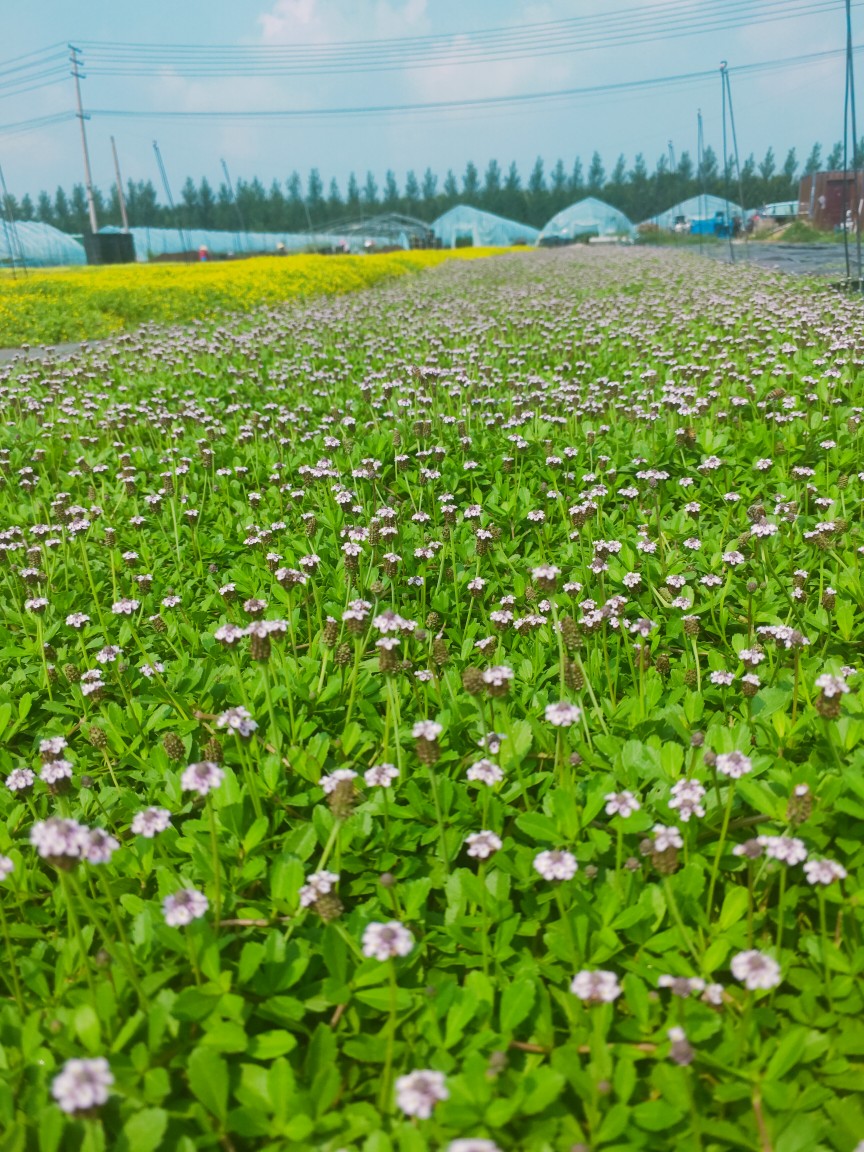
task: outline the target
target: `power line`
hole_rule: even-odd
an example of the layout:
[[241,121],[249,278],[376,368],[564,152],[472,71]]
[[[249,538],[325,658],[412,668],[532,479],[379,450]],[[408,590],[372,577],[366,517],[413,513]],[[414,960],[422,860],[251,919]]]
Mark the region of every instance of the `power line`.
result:
[[796,0],[730,0],[722,12],[705,15],[701,5],[661,5],[646,9],[626,9],[617,16],[632,14],[626,22],[610,19],[613,15],[529,26],[505,37],[493,31],[461,37],[414,38],[386,41],[347,41],[340,50],[332,45],[203,46],[84,41],[91,74],[106,76],[152,75],[170,72],[190,77],[346,74],[450,66],[464,66],[593,50],[708,33],[826,13],[836,8],[836,0],[797,0],[798,7],[792,7]]
[[[90,116],[101,118],[183,120],[283,120],[407,114],[414,114],[430,111],[448,111],[481,110],[547,102],[702,83],[716,78],[716,71],[712,69],[668,76],[559,90],[421,103],[313,108],[225,110],[159,110],[91,109]],[[844,53],[844,48],[739,66],[733,70],[738,76],[803,67],[836,58]]]
[[5,136],[39,130],[57,124],[77,119],[77,114],[71,110],[28,119],[3,125],[0,125],[0,136]]

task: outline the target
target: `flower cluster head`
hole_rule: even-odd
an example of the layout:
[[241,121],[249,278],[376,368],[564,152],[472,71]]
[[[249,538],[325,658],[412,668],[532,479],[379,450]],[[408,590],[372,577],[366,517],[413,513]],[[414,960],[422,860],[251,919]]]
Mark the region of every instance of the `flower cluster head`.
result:
[[837,676],[825,673],[820,675],[815,681],[815,685],[821,692],[824,697],[830,699],[850,692],[850,688],[843,676]]
[[134,815],[131,825],[131,830],[134,835],[139,835],[152,840],[158,834],[165,831],[170,825],[170,811],[157,807],[149,807],[146,809],[138,812]]
[[181,787],[183,791],[191,791],[203,796],[220,786],[224,779],[224,770],[215,762],[206,760],[190,764],[183,773],[181,779]]
[[58,817],[51,817],[35,824],[30,833],[30,841],[41,858],[48,860],[59,867],[70,868],[76,861],[86,858],[89,842],[89,829],[75,820]]
[[451,1141],[447,1147],[446,1152],[501,1152],[500,1148],[496,1145],[494,1141],[483,1138],[467,1138]]
[[572,879],[578,869],[577,859],[569,852],[565,850],[544,850],[535,857],[533,864],[534,868],[545,880],[560,881]]
[[622,990],[616,974],[605,970],[581,970],[573,979],[571,983],[571,992],[585,1003],[611,1003],[621,994]]
[[466,776],[468,780],[486,785],[491,787],[501,782],[504,778],[504,774],[501,768],[489,759],[483,758],[472,765],[467,769]]
[[0,855],[0,881],[4,881],[14,870],[14,861],[9,857],[4,855]]
[[568,727],[578,722],[581,716],[581,710],[577,705],[564,701],[559,701],[546,706],[544,715],[547,722],[556,727]]
[[605,796],[606,805],[605,810],[608,816],[617,815],[623,818],[627,818],[641,809],[641,805],[632,792],[626,790],[619,793],[610,793]]
[[377,787],[388,788],[399,777],[399,771],[397,767],[391,763],[384,763],[370,767],[364,774],[364,782],[369,787]]
[[339,880],[339,874],[325,870],[310,874],[306,879],[306,884],[301,887],[299,895],[301,907],[308,907],[317,902],[320,897],[330,893]]
[[440,1072],[429,1070],[417,1070],[396,1079],[396,1104],[405,1115],[428,1120],[437,1102],[448,1099],[445,1075]]
[[386,923],[374,922],[370,923],[365,930],[362,939],[362,951],[365,956],[382,961],[398,956],[407,956],[414,947],[413,934],[398,921],[393,920]]
[[244,738],[250,737],[259,726],[245,707],[238,706],[229,709],[219,715],[216,721],[216,726],[221,729],[227,729]]
[[357,773],[350,769],[338,769],[331,773],[320,778],[319,783],[325,794],[329,795],[335,791],[340,784],[344,784],[357,779]]
[[730,967],[734,977],[745,985],[748,990],[771,989],[781,982],[781,972],[779,964],[771,957],[757,950],[750,950],[736,954],[733,958]]
[[185,926],[205,915],[209,907],[209,901],[203,893],[193,888],[187,888],[166,896],[163,901],[163,913],[166,923],[172,927],[180,927]]
[[61,1110],[66,1113],[89,1112],[105,1104],[114,1081],[108,1062],[105,1058],[99,1057],[90,1059],[72,1059],[66,1062],[61,1071],[52,1082],[51,1093]]
[[443,726],[439,723],[428,720],[423,720],[415,723],[412,728],[412,737],[416,740],[422,740],[430,743],[436,741],[443,731]]
[[672,797],[669,801],[669,807],[677,812],[679,819],[686,823],[694,816],[701,818],[706,814],[702,802],[705,795],[705,788],[698,781],[691,779],[689,780],[678,780],[671,790]]
[[843,866],[832,860],[824,859],[822,860],[808,860],[804,865],[804,871],[808,882],[812,885],[822,885],[827,886],[835,882],[847,878],[847,871]]
[[495,833],[487,830],[482,831],[468,835],[465,840],[468,855],[480,859],[486,859],[502,848],[502,841]]
[[738,779],[752,771],[752,761],[745,755],[738,750],[727,753],[721,753],[717,755],[715,764],[717,772],[732,779]]

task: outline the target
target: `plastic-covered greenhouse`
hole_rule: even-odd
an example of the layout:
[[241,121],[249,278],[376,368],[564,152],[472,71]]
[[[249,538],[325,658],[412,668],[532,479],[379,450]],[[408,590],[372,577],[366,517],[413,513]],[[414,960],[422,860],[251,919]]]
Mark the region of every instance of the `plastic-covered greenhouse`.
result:
[[588,197],[560,211],[546,224],[538,239],[539,245],[550,246],[572,243],[583,238],[600,237],[632,236],[636,229],[626,215],[613,207],[593,197]]
[[534,245],[540,232],[531,226],[507,219],[467,205],[457,205],[434,221],[432,228],[442,247],[451,248],[464,246],[487,247],[508,247],[518,245]]
[[70,265],[81,265],[85,263],[85,253],[81,243],[50,225],[39,222],[16,222],[12,225],[0,219],[0,267],[44,267]]
[[[130,231],[134,239],[136,258],[139,262],[186,252],[199,252],[203,247],[212,256],[267,254],[279,252],[331,251],[364,252],[371,248],[392,247],[394,243],[392,237],[371,235],[364,233],[289,233],[234,232],[198,229],[131,227]],[[99,231],[106,233],[115,233],[121,230],[115,227],[105,227]],[[409,247],[407,237],[399,247]]]
[[743,220],[746,214],[742,207],[715,195],[708,194],[690,198],[643,222],[643,224],[652,224],[663,230],[672,230],[678,222],[686,221],[687,226],[693,221],[713,221],[719,213],[731,221],[737,216]]

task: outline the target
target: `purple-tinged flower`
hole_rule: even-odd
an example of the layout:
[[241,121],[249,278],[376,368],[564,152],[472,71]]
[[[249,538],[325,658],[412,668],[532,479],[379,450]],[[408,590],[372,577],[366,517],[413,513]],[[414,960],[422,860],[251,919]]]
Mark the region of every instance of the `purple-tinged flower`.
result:
[[209,902],[205,894],[191,887],[166,896],[163,901],[163,915],[166,923],[172,927],[179,927],[186,926],[195,920],[204,916],[209,908]]
[[67,1061],[60,1072],[52,1081],[51,1093],[61,1110],[69,1115],[78,1112],[89,1112],[103,1105],[107,1102],[114,1079],[107,1060],[102,1057],[88,1059],[72,1059]]

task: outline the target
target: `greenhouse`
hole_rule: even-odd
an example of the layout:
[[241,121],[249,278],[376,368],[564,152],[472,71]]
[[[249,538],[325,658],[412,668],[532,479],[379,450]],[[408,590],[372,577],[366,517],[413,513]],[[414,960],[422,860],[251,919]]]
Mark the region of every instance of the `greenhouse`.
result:
[[85,263],[85,255],[83,245],[72,237],[47,224],[33,221],[8,223],[4,219],[0,224],[0,267],[45,267],[71,265],[81,265]]
[[694,221],[714,221],[719,215],[732,221],[736,216],[743,220],[747,214],[741,206],[714,195],[707,194],[702,196],[692,197],[642,222],[639,226],[653,225],[662,230],[671,230],[686,228]]
[[[197,254],[204,248],[211,257],[243,256],[298,252],[342,252],[359,253],[396,246],[409,248],[408,238],[395,245],[391,236],[372,234],[362,231],[340,233],[236,232],[196,229],[134,227],[129,230],[134,238],[136,259],[140,262],[177,255],[189,252]],[[115,227],[107,227],[99,230],[104,233],[115,233],[121,230]]]
[[444,248],[469,247],[507,247],[519,245],[534,245],[539,235],[538,230],[528,225],[501,217],[467,205],[457,205],[434,221],[432,228],[438,241]]
[[611,206],[593,197],[588,197],[560,211],[547,223],[539,236],[538,243],[542,246],[562,245],[594,237],[610,238],[632,236],[635,231],[634,225],[623,213]]

